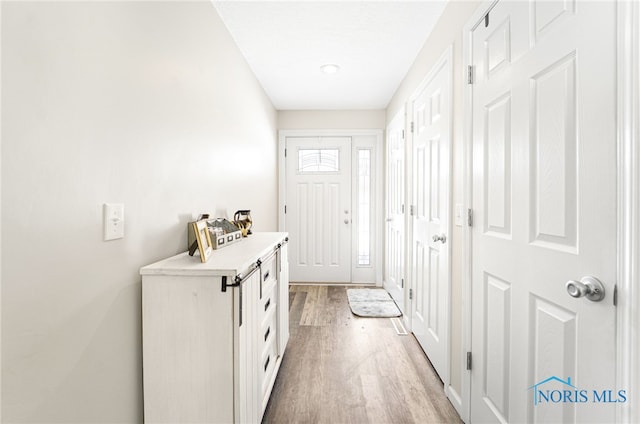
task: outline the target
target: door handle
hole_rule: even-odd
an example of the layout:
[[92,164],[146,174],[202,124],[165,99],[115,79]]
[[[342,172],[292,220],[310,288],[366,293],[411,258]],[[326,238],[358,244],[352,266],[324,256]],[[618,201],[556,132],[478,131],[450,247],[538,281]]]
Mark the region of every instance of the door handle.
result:
[[604,286],[597,278],[590,276],[585,276],[579,281],[571,280],[566,283],[566,288],[569,295],[576,298],[585,297],[590,300],[596,302],[601,301],[605,296],[605,290]]
[[349,224],[349,219],[344,219],[344,223],[347,224]]
[[393,219],[392,218],[388,218],[387,217],[386,222],[391,222]]
[[444,245],[444,242],[445,244],[447,239],[445,234],[444,233],[442,234],[437,234],[432,237],[433,242],[436,242],[441,241]]

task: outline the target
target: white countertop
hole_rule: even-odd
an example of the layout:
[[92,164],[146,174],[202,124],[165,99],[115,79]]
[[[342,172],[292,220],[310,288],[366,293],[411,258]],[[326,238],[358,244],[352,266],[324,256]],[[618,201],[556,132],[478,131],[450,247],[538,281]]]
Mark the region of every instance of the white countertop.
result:
[[207,263],[202,263],[198,254],[191,256],[186,252],[177,255],[143,267],[139,270],[141,275],[164,275],[187,276],[234,276],[242,273],[251,267],[259,258],[263,258],[271,253],[276,245],[283,242],[289,235],[285,232],[262,232],[253,234],[232,245],[213,251]]

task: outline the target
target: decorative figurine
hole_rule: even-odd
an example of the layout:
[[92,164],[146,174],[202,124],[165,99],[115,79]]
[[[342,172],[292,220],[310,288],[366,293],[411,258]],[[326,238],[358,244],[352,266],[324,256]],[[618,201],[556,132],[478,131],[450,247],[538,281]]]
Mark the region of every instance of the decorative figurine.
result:
[[250,210],[237,210],[234,215],[234,224],[241,230],[243,237],[247,237],[247,235],[252,234],[250,229],[252,225],[252,220],[250,214]]

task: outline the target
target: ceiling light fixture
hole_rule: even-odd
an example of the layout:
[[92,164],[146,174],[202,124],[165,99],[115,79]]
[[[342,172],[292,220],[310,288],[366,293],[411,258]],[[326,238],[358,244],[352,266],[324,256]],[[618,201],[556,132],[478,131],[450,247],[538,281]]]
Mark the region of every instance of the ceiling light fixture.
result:
[[321,71],[326,74],[333,74],[338,72],[340,68],[338,65],[332,64],[325,64],[320,67]]

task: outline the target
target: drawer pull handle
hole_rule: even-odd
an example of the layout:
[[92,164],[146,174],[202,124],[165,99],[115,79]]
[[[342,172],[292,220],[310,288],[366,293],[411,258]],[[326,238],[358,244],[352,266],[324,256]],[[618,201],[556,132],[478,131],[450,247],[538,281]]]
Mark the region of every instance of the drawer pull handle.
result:
[[266,361],[264,367],[264,371],[265,373],[267,369],[270,362],[270,356],[269,356]]
[[271,271],[267,270],[264,275],[263,280],[264,281],[266,281],[268,279],[270,272]]
[[268,299],[266,303],[265,304],[264,311],[266,312],[268,309],[270,305],[271,299]]
[[266,341],[267,340],[269,335],[270,335],[270,326],[265,333],[264,338],[265,343]]

